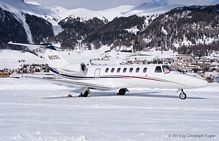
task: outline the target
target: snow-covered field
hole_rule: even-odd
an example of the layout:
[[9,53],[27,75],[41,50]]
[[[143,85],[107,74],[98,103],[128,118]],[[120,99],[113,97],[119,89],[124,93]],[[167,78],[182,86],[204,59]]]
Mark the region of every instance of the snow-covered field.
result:
[[[190,140],[195,141],[218,140],[219,132],[219,84],[214,83],[205,88],[193,90],[186,90],[188,97],[186,100],[180,100],[175,90],[146,89],[132,89],[124,96],[117,96],[115,91],[104,92],[96,91],[92,91],[88,98],[78,98],[79,91],[75,89],[58,86],[52,84],[41,80],[34,80],[25,78],[19,79],[5,78],[0,80],[0,140],[4,141],[15,140],[42,141],[40,140],[59,141],[119,141],[131,141],[135,140],[144,141],[154,141],[163,140],[167,141],[174,140]],[[72,98],[66,97],[70,92],[73,96]]]
[[[46,63],[45,59],[38,57],[37,56],[32,54],[28,52],[22,53],[21,51],[9,50],[0,50],[0,70],[3,70],[5,68],[12,69],[16,69],[21,68],[23,64],[36,64],[41,63],[39,64],[44,64]],[[20,60],[24,60],[26,62],[19,62]]]
[[[110,91],[106,92],[96,91],[92,91],[88,98],[77,97],[80,91],[76,89],[59,86],[54,85],[47,81],[24,78],[19,79],[7,78],[0,78],[0,141],[25,141],[96,141],[168,141],[172,140],[211,141],[218,140],[219,132],[219,83],[213,83],[205,88],[190,90],[185,90],[188,97],[186,100],[179,100],[176,90],[158,89],[129,89],[130,92],[123,96],[116,96],[117,91]],[[17,60],[25,59],[25,63],[45,63],[45,60],[28,53],[24,53],[8,50],[4,50],[0,52],[0,69],[7,67],[14,69],[21,65]],[[100,58],[106,55],[104,53],[107,48],[100,50],[84,51],[80,50],[68,52],[61,52],[69,62],[79,63],[83,62],[88,63],[91,58],[90,54],[92,54],[92,59],[96,58]],[[110,61],[92,61],[98,64],[122,62],[129,60],[134,60],[135,56],[125,53],[112,52],[108,53]],[[136,56],[140,59],[152,58],[159,56],[159,52],[146,52],[147,56]],[[175,57],[173,53],[165,52],[162,57],[169,56]],[[65,97],[69,94],[73,94],[73,98]]]

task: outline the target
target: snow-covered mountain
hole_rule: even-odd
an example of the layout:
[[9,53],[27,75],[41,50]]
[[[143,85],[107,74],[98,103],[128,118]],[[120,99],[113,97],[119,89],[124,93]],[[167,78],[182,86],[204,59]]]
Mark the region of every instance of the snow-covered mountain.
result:
[[[95,48],[99,48],[104,45],[110,46],[111,48],[120,47],[131,47],[135,50],[140,50],[148,48],[154,48],[166,50],[171,49],[176,50],[181,47],[190,47],[200,45],[208,45],[208,47],[201,47],[204,48],[203,52],[213,44],[214,48],[217,46],[218,42],[219,33],[217,32],[219,27],[217,12],[219,9],[219,5],[199,6],[167,5],[157,5],[153,3],[144,3],[138,6],[123,5],[114,8],[98,11],[93,11],[86,9],[80,8],[68,10],[58,6],[44,6],[36,2],[26,2],[22,0],[0,0],[0,20],[3,21],[0,25],[0,30],[2,34],[0,36],[0,43],[6,46],[8,41],[38,43],[42,42],[57,43],[63,47],[72,48],[84,46],[90,49]],[[189,51],[181,51],[184,53],[191,53],[193,49],[190,48]]]
[[[2,14],[1,20],[5,22],[6,26],[8,25],[7,20],[8,22],[9,18],[4,18],[6,17],[2,15],[8,15],[11,14],[11,18],[14,18],[22,25],[25,31],[27,37],[27,41],[29,42],[33,42],[33,36],[31,33],[30,25],[27,23],[27,19],[25,15],[25,13],[27,13],[31,15],[35,15],[35,16],[43,18],[48,21],[55,24],[58,19],[60,19],[55,12],[46,7],[44,7],[38,4],[36,5],[26,3],[22,0],[16,0],[16,3],[15,0],[1,0],[0,3],[0,10],[2,10]],[[11,31],[6,31],[6,29],[8,28],[2,27],[4,31],[9,33],[10,34],[14,34],[9,32]],[[7,27],[10,28],[12,27]],[[14,38],[9,38],[12,39]],[[7,13],[8,12],[10,13]],[[13,14],[13,17],[12,16]]]
[[59,11],[54,10],[57,9],[52,7],[47,7],[41,5],[41,4],[34,2],[30,3],[27,3],[22,0],[0,0],[0,6],[2,9],[15,14],[18,18],[21,18],[21,15],[19,14],[25,13],[29,13],[27,14],[33,15],[44,18],[46,20],[50,22],[55,24],[56,22],[56,20],[60,19],[59,15],[56,14],[61,11],[65,11],[65,9],[60,7],[56,7]]
[[[32,42],[30,43],[36,42],[36,38],[34,40],[33,33],[30,28],[30,24],[28,23],[27,22],[26,18],[27,18],[26,14],[32,15],[43,19],[51,23],[52,25],[54,35],[58,35],[63,29],[60,27],[59,22],[64,19],[68,17],[74,18],[79,17],[83,21],[85,21],[91,19],[95,17],[101,20],[104,20],[111,21],[116,17],[127,17],[135,14],[135,15],[151,17],[152,15],[155,19],[159,14],[161,14],[170,10],[173,8],[180,6],[178,5],[160,6],[150,3],[145,3],[140,5],[136,7],[134,6],[124,5],[117,7],[109,9],[98,11],[93,11],[86,9],[80,8],[68,10],[59,6],[44,6],[41,4],[33,1],[29,2],[25,2],[24,0],[0,0],[0,8],[5,11],[11,13],[14,17],[24,28],[25,33],[27,37],[27,42]],[[24,42],[24,40],[17,40],[13,38],[9,38],[8,40],[20,41]],[[6,33],[10,33],[12,31],[6,31],[6,28],[2,27],[3,29]],[[43,36],[43,41],[40,42],[42,42],[47,38],[49,38],[47,36]],[[145,23],[148,23],[147,19]],[[10,23],[6,23],[7,26]],[[7,28],[10,29],[10,27]],[[4,20],[6,19],[1,19]]]
[[21,12],[26,13],[40,17],[41,17],[55,25],[61,20],[69,16],[73,16],[82,18],[86,20],[96,17],[100,19],[108,19],[109,21],[113,20],[116,17],[127,17],[133,15],[145,16],[153,14],[161,14],[166,12],[174,8],[179,7],[184,5],[170,5],[164,6],[158,5],[151,3],[144,3],[138,6],[122,5],[118,7],[113,8],[99,11],[94,11],[82,8],[72,9],[68,10],[62,7],[58,6],[53,6],[47,7],[49,6],[44,6],[41,4],[33,1],[31,2],[26,2],[22,0],[16,0],[16,2],[13,0],[0,0],[0,6],[1,8],[10,12],[13,13]]
[[36,16],[44,19],[52,24],[53,28],[54,35],[56,35],[62,31],[63,29],[59,26],[59,22],[67,17],[80,17],[81,20],[88,20],[93,18],[96,17],[101,20],[104,20],[111,21],[116,17],[127,17],[131,15],[147,16],[156,15],[155,18],[159,14],[166,12],[173,8],[177,7],[180,5],[160,6],[150,3],[145,3],[141,5],[136,7],[127,5],[123,5],[118,7],[113,8],[100,11],[93,11],[86,9],[80,8],[68,10],[59,6],[44,6],[41,4],[33,1],[31,2],[26,2],[23,0],[0,0],[0,8],[5,11],[7,11],[13,14],[14,16],[23,26],[27,36],[27,41],[30,42],[35,42],[35,41],[32,36],[33,33],[32,33],[30,29],[30,25],[26,22],[26,18],[25,13],[27,14]]
[[156,5],[152,3],[144,3],[138,6],[123,5],[118,7],[113,8],[99,11],[92,11],[87,9],[81,8],[74,9],[70,10],[67,10],[63,12],[58,13],[60,17],[65,18],[69,16],[80,17],[86,20],[96,17],[100,19],[107,19],[110,21],[117,17],[127,17],[133,15],[144,16],[153,15],[162,14],[174,8],[179,7],[184,5],[172,5],[162,6]]

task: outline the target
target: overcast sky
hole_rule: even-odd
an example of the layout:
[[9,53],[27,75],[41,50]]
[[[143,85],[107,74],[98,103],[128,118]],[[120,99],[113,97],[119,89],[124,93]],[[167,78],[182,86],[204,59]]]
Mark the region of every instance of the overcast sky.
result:
[[154,3],[163,5],[164,4],[175,4],[194,5],[207,5],[215,1],[219,1],[219,0],[24,0],[27,1],[36,1],[44,5],[49,6],[53,5],[54,6],[59,6],[63,7],[67,9],[82,8],[84,8],[92,10],[102,10],[115,7],[122,5],[132,5],[137,6],[143,3],[148,2],[152,2]]

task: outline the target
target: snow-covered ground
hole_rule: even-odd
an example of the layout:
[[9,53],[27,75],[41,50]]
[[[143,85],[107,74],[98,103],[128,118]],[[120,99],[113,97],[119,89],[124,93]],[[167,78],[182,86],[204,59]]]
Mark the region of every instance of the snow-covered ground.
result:
[[[217,83],[210,84],[205,88],[190,90],[186,90],[188,97],[186,100],[179,100],[176,90],[146,89],[132,89],[124,96],[117,96],[115,91],[104,92],[96,91],[92,91],[88,98],[80,98],[76,96],[80,93],[77,89],[68,88],[54,85],[46,81],[29,79],[25,78],[19,79],[5,78],[0,80],[0,140],[5,141],[11,140],[20,141],[26,140],[31,141],[42,141],[46,140],[53,141],[116,141],[144,141],[154,141],[163,140],[167,141],[174,140],[211,141],[218,140],[219,132],[219,88]],[[72,98],[66,97],[70,92],[73,96]]]
[[[77,97],[81,91],[77,89],[54,85],[47,81],[24,78],[19,79],[9,78],[0,78],[0,141],[7,141],[9,140],[22,141],[26,140],[31,141],[111,141],[167,141],[174,140],[211,141],[218,140],[219,132],[219,83],[212,83],[207,87],[199,89],[185,90],[188,97],[186,100],[179,100],[176,90],[160,89],[129,89],[130,92],[123,96],[116,96],[117,90],[104,92],[98,91],[92,91],[88,98]],[[132,60],[136,57],[149,60],[155,57],[173,57],[177,55],[170,52],[159,53],[161,52],[146,52],[144,56],[134,56],[129,53],[124,53],[113,51],[106,54],[104,53],[108,48],[104,47],[99,50],[86,50],[66,51],[60,52],[70,63],[88,63],[90,59],[100,58],[106,55],[110,56],[108,61],[93,61],[93,63],[100,64],[114,64],[117,62],[122,62],[128,60]],[[0,70],[7,66],[14,69],[21,65],[17,60],[25,59],[25,63],[45,63],[45,60],[29,53],[22,53],[17,51],[5,50],[0,51]],[[69,94],[73,94],[73,98],[65,97]]]
[[5,69],[3,68],[14,69],[21,68],[23,64],[36,64],[41,63],[39,64],[44,64],[46,63],[45,59],[39,57],[28,52],[22,53],[24,52],[12,50],[0,50],[0,70]]

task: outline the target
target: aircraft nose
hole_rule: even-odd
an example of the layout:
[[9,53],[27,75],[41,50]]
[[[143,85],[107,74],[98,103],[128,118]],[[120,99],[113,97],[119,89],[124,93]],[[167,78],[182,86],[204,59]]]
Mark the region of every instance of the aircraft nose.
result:
[[205,87],[209,84],[208,83],[207,81],[202,79],[198,79],[195,83],[196,83],[195,86],[197,88]]
[[206,87],[208,84],[209,83],[205,80],[199,77],[191,75],[183,75],[182,80],[181,78],[181,83],[187,84],[186,85],[190,88],[199,88]]
[[204,87],[208,86],[208,81],[204,80],[203,79],[202,86]]

